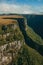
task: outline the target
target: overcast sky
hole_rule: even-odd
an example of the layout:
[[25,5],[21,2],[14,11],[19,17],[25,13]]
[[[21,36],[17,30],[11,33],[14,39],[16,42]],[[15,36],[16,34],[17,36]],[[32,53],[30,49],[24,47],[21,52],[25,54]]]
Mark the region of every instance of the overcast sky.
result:
[[5,14],[10,13],[25,14],[43,14],[43,0],[0,0],[0,14],[7,13]]

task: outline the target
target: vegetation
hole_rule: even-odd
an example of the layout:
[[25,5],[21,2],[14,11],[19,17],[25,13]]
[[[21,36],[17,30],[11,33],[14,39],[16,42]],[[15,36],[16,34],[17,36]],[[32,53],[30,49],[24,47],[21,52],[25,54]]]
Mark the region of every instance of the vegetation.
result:
[[[12,57],[13,61],[7,65],[13,65],[11,64],[16,65],[43,65],[43,56],[42,56],[35,50],[31,48],[25,44],[24,45],[25,41],[23,44],[21,49],[19,50],[17,55],[13,56],[13,50],[9,51],[12,53]],[[3,35],[1,36],[0,37],[0,46],[8,43],[16,40],[16,41],[20,40],[22,43],[22,39],[24,41],[24,35],[23,37],[21,30],[20,32],[19,25],[15,30],[13,29],[8,27],[8,29],[7,30],[3,30],[6,28],[2,29],[2,26],[0,26],[0,35]],[[43,44],[43,39],[38,35],[29,27],[27,25],[27,29],[26,32],[29,37],[35,42],[41,45]],[[13,16],[8,17],[10,16],[5,16],[0,18],[8,18],[6,17],[10,18],[14,18],[14,16],[12,17]],[[5,37],[3,38],[4,33],[5,34],[6,31],[6,39]],[[7,33],[10,33],[8,37],[7,34]],[[19,17],[21,18],[20,15]],[[17,15],[17,17],[18,17],[18,16]],[[25,25],[24,26],[25,28]],[[7,48],[8,48],[8,47],[7,46]],[[13,62],[13,63],[12,64],[12,62]]]
[[[23,41],[21,40],[23,40],[23,36],[19,28],[19,25],[15,30],[11,28],[10,27],[5,25],[6,26],[0,26],[0,45],[2,45],[6,43],[12,42],[16,40],[18,41],[19,40]],[[8,36],[6,35],[9,34]]]
[[27,29],[26,32],[29,37],[35,42],[41,45],[43,45],[43,39],[40,37],[42,36],[40,36],[33,31],[33,29],[28,26],[27,25]]
[[[12,64],[15,65],[43,65],[43,57],[37,52],[33,49],[29,47],[25,44],[26,45],[23,45],[22,49],[19,51],[15,58],[13,56],[13,60],[14,59]],[[10,65],[12,63],[8,64]]]

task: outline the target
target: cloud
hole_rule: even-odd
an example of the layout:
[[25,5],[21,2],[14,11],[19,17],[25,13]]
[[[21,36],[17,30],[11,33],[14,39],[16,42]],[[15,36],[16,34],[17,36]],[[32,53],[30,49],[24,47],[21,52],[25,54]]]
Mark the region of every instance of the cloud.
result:
[[23,13],[21,14],[28,13],[32,13],[30,11],[31,7],[31,6],[24,5],[26,6],[20,5],[8,4],[0,4],[0,12],[3,13],[21,13],[19,14]]
[[[11,4],[2,4],[4,3],[0,4],[0,14],[6,13],[4,14],[12,13],[25,14],[41,14],[43,13],[39,13],[43,11],[43,8],[40,7],[38,12],[38,9],[37,11],[38,7],[36,7],[36,9],[29,5],[23,5],[25,6],[21,5]],[[41,9],[41,10],[40,11],[40,9]]]

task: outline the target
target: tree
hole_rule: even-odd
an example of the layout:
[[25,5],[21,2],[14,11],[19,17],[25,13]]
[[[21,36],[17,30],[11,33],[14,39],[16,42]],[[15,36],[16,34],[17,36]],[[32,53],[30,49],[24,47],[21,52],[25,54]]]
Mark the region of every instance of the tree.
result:
[[7,30],[7,26],[3,25],[2,28],[2,29],[5,33]]

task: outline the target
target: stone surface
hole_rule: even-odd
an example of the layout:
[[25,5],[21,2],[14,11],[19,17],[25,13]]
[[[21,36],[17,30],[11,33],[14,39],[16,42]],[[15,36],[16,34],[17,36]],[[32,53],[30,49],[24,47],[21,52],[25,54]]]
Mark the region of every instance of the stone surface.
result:
[[0,65],[6,65],[12,61],[12,53],[9,51],[12,51],[15,58],[16,53],[17,55],[18,53],[18,52],[22,46],[22,43],[19,41],[13,41],[15,42],[11,42],[11,43],[0,46]]

